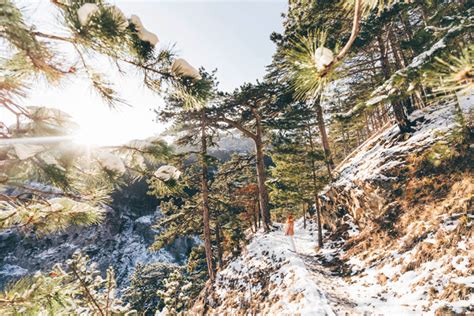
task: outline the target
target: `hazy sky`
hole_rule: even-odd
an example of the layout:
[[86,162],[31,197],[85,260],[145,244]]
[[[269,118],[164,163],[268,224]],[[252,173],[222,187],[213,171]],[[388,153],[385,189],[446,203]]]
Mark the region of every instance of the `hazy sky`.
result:
[[[203,1],[190,0],[158,1],[129,1],[108,1],[119,7],[128,18],[131,14],[137,14],[147,29],[157,34],[160,39],[160,45],[176,44],[177,53],[197,68],[202,66],[210,70],[218,67],[218,75],[221,90],[231,91],[244,82],[252,82],[262,77],[274,51],[275,47],[269,38],[272,31],[282,31],[282,22],[281,13],[286,12],[287,0],[255,1],[229,1],[225,0]],[[159,97],[153,94],[143,87],[139,79],[133,76],[122,77],[112,72],[111,81],[116,82],[122,97],[126,99],[133,107],[123,107],[116,111],[111,112],[94,93],[86,80],[71,77],[60,86],[54,88],[43,82],[37,82],[31,88],[30,95],[24,104],[58,107],[71,114],[82,127],[84,138],[92,138],[99,144],[123,142],[135,138],[143,138],[161,132],[164,127],[153,121],[154,117],[152,110],[163,104]],[[51,32],[64,33],[55,22],[55,10],[48,0],[37,1],[19,1],[25,6],[29,16],[38,26]]]

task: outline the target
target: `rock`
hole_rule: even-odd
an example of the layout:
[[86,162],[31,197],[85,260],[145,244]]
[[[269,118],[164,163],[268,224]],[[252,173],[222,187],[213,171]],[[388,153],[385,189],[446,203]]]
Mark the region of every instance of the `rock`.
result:
[[385,275],[385,274],[381,273],[377,275],[377,279],[379,284],[383,286],[386,284],[389,278]]

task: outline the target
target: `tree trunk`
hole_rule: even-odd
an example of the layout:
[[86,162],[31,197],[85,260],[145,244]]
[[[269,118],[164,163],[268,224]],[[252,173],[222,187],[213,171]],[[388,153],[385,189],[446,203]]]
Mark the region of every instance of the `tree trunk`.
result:
[[315,104],[316,116],[320,133],[322,143],[325,156],[326,163],[330,180],[332,181],[333,180],[332,175],[332,171],[334,168],[334,163],[332,159],[329,144],[326,128],[323,115],[323,111],[319,100]]
[[[314,196],[316,211],[318,226],[318,245],[321,249],[323,246],[323,242],[321,228],[322,230],[321,220],[320,207],[318,197],[318,189],[317,191],[318,186],[316,172],[316,163],[313,157],[313,155],[311,155],[311,165],[313,188],[314,192]],[[315,150],[314,145],[312,138],[311,132],[311,128],[312,127],[308,126],[310,147],[312,152]]]
[[261,212],[259,211],[260,209],[260,200],[258,197],[257,203],[257,207],[256,205],[257,209],[258,224],[258,228],[261,228]]
[[254,140],[255,141],[256,155],[256,168],[258,180],[258,185],[259,197],[261,216],[263,223],[263,227],[265,232],[270,232],[271,221],[269,207],[269,199],[267,190],[265,182],[266,178],[264,161],[263,144],[263,131],[261,122],[261,118],[258,112],[254,109],[252,109],[256,122],[256,136]]
[[398,126],[401,132],[404,133],[412,132],[413,131],[412,127],[411,129],[412,123],[409,121],[407,113],[404,105],[402,101],[392,102],[392,107],[395,118]]
[[323,240],[322,231],[321,212],[321,207],[319,201],[319,199],[316,192],[315,199],[316,210],[318,229],[318,244],[319,248],[323,248]]
[[377,35],[377,42],[381,57],[381,66],[384,77],[386,80],[390,78],[390,66],[387,54],[383,40],[381,34]]
[[253,216],[255,232],[257,232],[259,225],[258,221],[259,205],[258,201],[256,201],[255,204],[253,212]]
[[257,132],[257,138],[255,143],[256,151],[256,166],[258,181],[258,185],[259,197],[261,216],[263,224],[264,231],[266,232],[270,231],[270,227],[271,223],[270,214],[268,204],[268,194],[265,182],[266,180],[263,149],[263,144],[261,138],[261,134]]
[[303,219],[304,229],[306,229],[306,212],[305,203],[302,203],[303,213]]
[[344,126],[345,125],[341,122],[340,124],[342,137],[343,139],[343,151],[344,157],[346,157],[349,151],[348,146],[348,141]]
[[202,109],[201,120],[201,162],[202,166],[201,183],[202,205],[203,210],[204,238],[204,242],[206,259],[209,277],[212,282],[214,281],[215,277],[215,272],[213,266],[212,253],[211,238],[210,227],[209,204],[209,198],[208,181],[207,150],[206,120],[205,111]]
[[216,222],[216,226],[215,230],[216,230],[215,234],[216,234],[217,253],[219,268],[222,268],[223,266],[223,253],[221,243],[222,240],[221,235],[221,230],[220,226],[218,222]]
[[[396,102],[392,102],[392,107],[395,119],[399,128],[402,133],[407,133],[412,131],[411,125],[412,125],[408,118],[408,114],[407,112],[409,109],[405,107],[404,101],[400,100]],[[389,41],[392,52],[397,68],[397,69],[401,69],[405,67],[404,62],[400,57],[398,53],[397,45],[393,37],[393,32],[390,32],[388,36]]]

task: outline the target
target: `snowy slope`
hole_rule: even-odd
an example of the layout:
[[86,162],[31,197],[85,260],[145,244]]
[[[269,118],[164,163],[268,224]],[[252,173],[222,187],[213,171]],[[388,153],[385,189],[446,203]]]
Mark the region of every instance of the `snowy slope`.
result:
[[324,293],[324,289],[320,288],[317,281],[314,277],[314,273],[310,271],[302,258],[306,254],[313,254],[316,246],[315,239],[311,232],[302,230],[302,224],[300,220],[296,225],[296,230],[301,233],[295,238],[296,252],[294,251],[290,238],[284,235],[280,224],[277,231],[268,234],[258,233],[251,241],[242,255],[217,274],[217,278],[214,290],[214,297],[211,305],[215,306],[211,313],[219,314],[223,313],[232,314],[245,310],[258,312],[262,314],[271,315],[297,314],[304,315],[336,315]]
[[[215,285],[206,289],[201,298],[207,305],[206,312],[211,315],[448,315],[474,312],[474,209],[474,180],[472,146],[457,143],[462,131],[457,108],[453,104],[416,110],[410,118],[416,122],[415,131],[410,135],[400,135],[396,126],[389,127],[365,143],[337,169],[338,176],[333,184],[327,187],[322,196],[327,226],[324,249],[316,249],[317,226],[311,219],[307,228],[303,229],[301,219],[297,222],[295,232],[296,252],[292,250],[290,239],[283,235],[282,224],[277,224],[278,229],[268,234],[258,233],[252,238],[242,255],[235,259],[223,270],[218,272]],[[462,98],[461,106],[465,120],[472,122],[474,104],[472,96]],[[196,304],[194,312],[203,312],[203,304]]]

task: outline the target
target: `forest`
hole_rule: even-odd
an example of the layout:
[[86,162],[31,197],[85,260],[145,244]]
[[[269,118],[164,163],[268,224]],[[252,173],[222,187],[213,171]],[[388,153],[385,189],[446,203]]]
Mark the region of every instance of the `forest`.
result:
[[[283,31],[267,34],[275,49],[263,77],[228,92],[219,88],[219,70],[192,65],[178,53],[179,43],[167,47],[138,15],[127,15],[111,0],[50,0],[56,15],[43,17],[61,24],[57,30],[31,24],[22,4],[12,0],[0,1],[1,80],[0,87],[0,315],[11,315],[465,315],[474,312],[474,233],[474,153],[474,5],[468,0],[290,0],[281,17]],[[116,111],[129,106],[115,73],[127,78],[139,77],[144,88],[163,102],[163,106],[149,106],[156,124],[166,125],[165,133],[116,145],[92,146],[75,142],[79,124],[63,109],[27,102],[31,88],[40,80],[47,88],[82,79],[103,102],[94,106]],[[288,233],[289,217],[295,217],[295,233]],[[107,62],[109,74],[98,69],[97,63]],[[123,262],[125,250],[130,258]]]

